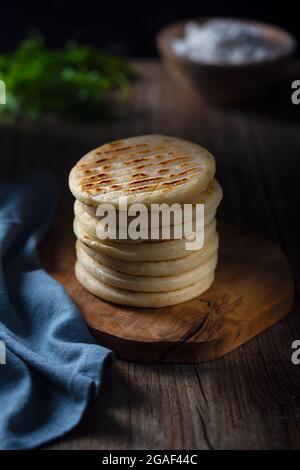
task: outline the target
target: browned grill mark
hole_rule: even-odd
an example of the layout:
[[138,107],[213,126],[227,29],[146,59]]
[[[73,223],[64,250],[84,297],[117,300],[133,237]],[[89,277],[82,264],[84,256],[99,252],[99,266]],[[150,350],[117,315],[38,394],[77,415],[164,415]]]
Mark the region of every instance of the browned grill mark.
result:
[[186,156],[182,156],[184,157],[180,157],[174,158],[160,162],[159,165],[164,165],[169,163],[173,163],[177,161],[184,161],[188,159],[188,157]]
[[111,183],[115,180],[109,179],[103,180],[101,180],[90,183],[84,184],[81,186],[83,190],[88,188],[93,189],[99,187],[99,185],[105,184],[107,183]]
[[[129,154],[129,157],[133,157],[146,154],[148,153],[152,153],[154,149],[149,149],[149,150],[142,152],[141,151],[134,154],[132,153]],[[160,153],[156,154],[155,153],[149,156],[152,158],[161,158],[161,154]],[[140,160],[144,161],[147,159],[143,158]],[[134,161],[136,160],[132,160],[130,161]]]
[[181,176],[188,174],[195,173],[200,169],[193,168],[191,169],[189,169],[176,174],[172,174],[171,173],[170,178],[172,177],[176,177]]
[[187,178],[183,178],[179,180],[175,180],[168,182],[166,182],[162,183],[162,186],[171,186],[169,185],[173,186],[176,185],[181,184],[186,181],[188,181],[188,179]]
[[[95,187],[100,185],[101,184],[108,183],[112,183],[116,180],[112,179],[101,179],[103,180],[99,179],[101,180],[95,180],[95,181],[93,180],[91,184]],[[105,176],[107,176],[106,174]]]
[[162,169],[158,170],[158,173],[168,173],[169,170],[167,169]]
[[160,181],[163,179],[159,177],[154,177],[152,178],[146,178],[141,180],[135,181],[133,181],[129,183],[128,182],[126,186],[131,186],[142,183],[151,183],[155,181]]
[[152,151],[151,150],[151,149],[147,149],[143,150],[141,150],[138,152],[142,154],[146,154]]
[[147,144],[135,144],[137,145],[133,145],[119,148],[110,150],[101,150],[96,153],[98,154],[107,154],[119,152],[126,152],[129,150],[137,148],[143,147]]
[[101,180],[94,183],[95,184],[99,184],[110,183],[114,181],[113,179],[103,179],[105,180]]
[[127,151],[135,147],[133,146],[126,146],[128,147],[123,147],[112,150],[110,150],[102,151],[102,153],[106,154],[118,152]]
[[[108,173],[97,173],[92,176],[88,176],[84,177],[81,178],[81,184],[87,184],[89,181],[94,180],[97,178],[101,178],[109,176],[106,174]],[[95,183],[95,181],[92,182]]]
[[137,157],[137,159],[126,161],[128,162],[124,162],[124,164],[129,165],[133,164],[134,163],[139,163],[144,161],[144,158],[140,158],[138,159]]
[[107,174],[105,173],[99,173],[91,177],[91,179],[100,178],[107,176]]
[[107,159],[103,159],[92,162],[88,165],[89,167],[89,168],[93,169],[97,169],[99,167],[103,168],[101,167],[105,166],[101,164],[107,162],[109,163],[107,164],[110,164],[112,159],[106,158]]
[[131,176],[133,177],[147,177],[147,174],[145,173],[136,173]]
[[149,191],[153,189],[157,188],[157,185],[152,185],[154,186],[142,186],[135,188],[127,188],[123,190],[125,194],[126,193],[135,192],[144,190],[145,188],[148,192]]
[[175,159],[184,157],[186,159],[184,160],[189,160],[190,158],[190,156],[189,156],[184,153],[176,153],[176,152],[172,155],[172,159],[173,158]]
[[147,149],[143,150],[138,150],[137,152],[129,153],[128,155],[129,157],[133,157],[137,155],[143,154],[147,155],[145,154],[148,154],[152,152],[152,149]]

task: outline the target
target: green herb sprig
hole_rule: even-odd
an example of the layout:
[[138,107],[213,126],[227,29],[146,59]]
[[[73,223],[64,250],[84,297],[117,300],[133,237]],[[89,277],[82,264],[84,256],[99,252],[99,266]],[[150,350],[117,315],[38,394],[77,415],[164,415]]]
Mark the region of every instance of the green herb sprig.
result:
[[6,88],[6,104],[0,106],[0,112],[11,118],[35,119],[46,116],[52,116],[74,120],[96,120],[105,118],[112,115],[111,105],[108,105],[106,98],[107,93],[116,90],[128,93],[134,73],[129,65],[120,57],[86,46],[70,43],[61,50],[50,50],[45,47],[43,40],[39,35],[33,35],[23,41],[17,49],[11,54],[0,54],[0,79],[4,81]]

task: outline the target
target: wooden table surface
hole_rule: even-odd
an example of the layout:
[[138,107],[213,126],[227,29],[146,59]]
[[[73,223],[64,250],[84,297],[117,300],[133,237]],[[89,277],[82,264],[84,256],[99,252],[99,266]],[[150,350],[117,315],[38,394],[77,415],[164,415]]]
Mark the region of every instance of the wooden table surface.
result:
[[[135,86],[132,102],[124,105],[119,118],[113,122],[89,126],[40,124],[2,125],[0,129],[0,173],[10,178],[20,178],[36,169],[47,170],[57,176],[61,187],[60,213],[70,217],[72,210],[72,200],[67,187],[67,174],[78,158],[91,148],[109,140],[138,134],[157,133],[179,136],[199,143],[213,152],[217,162],[217,176],[224,189],[224,199],[218,215],[221,220],[237,224],[266,235],[277,242],[288,256],[294,273],[298,292],[300,267],[299,187],[300,131],[298,110],[290,104],[290,89],[287,83],[279,96],[273,88],[267,96],[243,110],[209,110],[196,95],[177,87],[159,63],[154,60],[136,63],[140,76]],[[292,341],[300,338],[300,313],[297,297],[293,310],[283,321],[221,359],[199,365],[145,365],[117,361],[111,375],[106,381],[101,396],[93,399],[81,424],[70,434],[47,447],[54,449],[300,449],[300,365],[291,364]]]

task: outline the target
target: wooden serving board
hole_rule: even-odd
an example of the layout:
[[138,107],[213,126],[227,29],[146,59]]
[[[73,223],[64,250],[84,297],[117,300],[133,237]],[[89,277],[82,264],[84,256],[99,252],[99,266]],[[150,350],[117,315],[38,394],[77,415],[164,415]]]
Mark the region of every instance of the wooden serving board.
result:
[[284,254],[271,242],[260,236],[255,235],[230,226],[219,226],[220,238],[220,255],[215,281],[210,289],[196,299],[172,307],[145,309],[120,306],[103,301],[91,294],[80,285],[74,275],[73,268],[75,260],[74,239],[63,223],[55,226],[41,247],[41,258],[46,270],[64,285],[69,294],[78,306],[96,339],[102,344],[114,350],[117,357],[132,361],[151,363],[171,362],[180,363],[188,363],[208,361],[224,355],[241,345],[283,318],[289,311],[292,305],[294,290],[293,280],[288,261]]

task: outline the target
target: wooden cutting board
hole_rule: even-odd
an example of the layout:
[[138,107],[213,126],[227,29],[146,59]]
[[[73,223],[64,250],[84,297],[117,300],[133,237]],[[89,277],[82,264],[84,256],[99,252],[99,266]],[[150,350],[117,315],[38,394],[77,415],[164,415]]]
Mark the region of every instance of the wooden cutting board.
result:
[[82,287],[75,278],[73,270],[75,260],[74,237],[63,221],[55,225],[43,243],[40,252],[42,262],[48,272],[64,285],[69,294],[77,305],[99,343],[113,349],[117,357],[132,361],[151,363],[171,362],[180,363],[188,363],[208,361],[224,355],[260,333],[284,317],[292,306],[294,290],[293,280],[288,261],[283,253],[271,242],[260,236],[255,235],[230,226],[219,226],[220,238],[220,255],[215,282],[209,290],[196,299],[171,307],[151,309],[144,309],[118,306],[97,298]]

